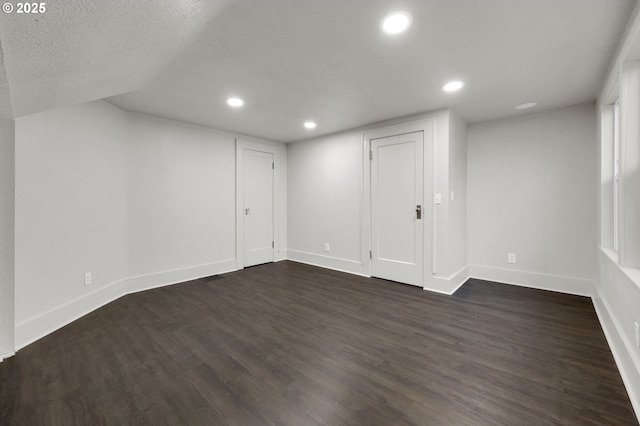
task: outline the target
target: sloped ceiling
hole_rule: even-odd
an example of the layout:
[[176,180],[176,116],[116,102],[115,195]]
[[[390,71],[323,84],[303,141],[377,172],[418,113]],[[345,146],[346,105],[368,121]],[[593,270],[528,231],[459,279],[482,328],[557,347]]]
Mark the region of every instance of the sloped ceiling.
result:
[[[104,97],[116,106],[129,110],[287,142],[423,111],[452,107],[470,123],[522,113],[513,109],[517,104],[537,100],[539,110],[594,100],[636,2],[632,0],[280,0],[71,0],[48,2],[45,14],[1,14],[0,19],[0,41],[4,59],[0,81],[0,115],[16,117]],[[379,22],[386,13],[403,9],[413,14],[413,25],[406,33],[392,37],[379,32]],[[467,85],[459,94],[444,94],[440,87],[450,79],[463,79]],[[231,95],[241,96],[246,103],[242,109],[229,109],[224,100]],[[302,128],[302,122],[311,118],[319,124],[313,132]]]

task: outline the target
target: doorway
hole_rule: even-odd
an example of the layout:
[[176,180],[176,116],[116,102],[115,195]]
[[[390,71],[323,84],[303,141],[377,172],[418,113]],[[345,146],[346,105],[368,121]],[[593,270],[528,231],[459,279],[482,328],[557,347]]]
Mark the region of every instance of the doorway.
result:
[[371,182],[371,272],[372,276],[423,287],[424,265],[424,142],[423,132],[414,132],[370,140]]
[[236,179],[236,260],[238,269],[275,261],[277,229],[275,225],[276,209],[276,179],[277,147],[260,143],[237,140],[236,147],[237,170]]
[[243,201],[244,267],[273,262],[274,258],[273,211],[273,181],[274,157],[272,153],[256,151],[249,149],[243,149],[243,171],[244,175],[243,184]]

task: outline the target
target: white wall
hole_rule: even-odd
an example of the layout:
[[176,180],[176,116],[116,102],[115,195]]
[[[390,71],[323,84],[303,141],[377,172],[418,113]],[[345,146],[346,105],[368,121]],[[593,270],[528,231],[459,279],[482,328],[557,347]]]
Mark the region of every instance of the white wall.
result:
[[0,120],[0,360],[14,352],[14,292],[15,276],[14,253],[15,231],[15,195],[14,191],[15,163],[14,122],[10,120]]
[[[73,302],[126,277],[128,252],[127,239],[127,142],[122,111],[104,102],[94,102],[63,109],[55,110],[16,119],[16,339],[19,347],[51,331],[51,322],[58,322],[68,315],[73,318],[85,312],[73,310]],[[84,286],[84,272],[92,272],[92,285]],[[57,310],[61,316],[52,320],[50,313]],[[60,308],[68,305],[69,312],[59,312]]]
[[[363,173],[362,158],[362,132],[352,131],[319,138],[311,141],[287,145],[288,197],[288,249],[290,257],[298,258],[317,263],[322,262],[327,266],[362,274],[361,221]],[[324,251],[324,244],[329,242],[331,249],[329,253]]]
[[[450,124],[451,113],[447,111],[437,111],[369,125],[364,127],[287,145],[288,165],[288,252],[291,259],[354,273],[366,275],[364,256],[368,256],[368,247],[363,247],[364,201],[363,194],[365,182],[363,159],[363,132],[423,120],[433,119],[435,123],[433,150],[434,165],[425,164],[425,173],[433,174],[433,186],[428,192],[438,191],[443,193],[443,203],[435,208],[435,254],[436,276],[426,270],[424,287],[437,291],[450,292],[466,278],[466,269],[458,276],[451,276],[466,266],[466,205],[464,201],[466,189],[466,150],[465,123],[458,117]],[[451,181],[462,191],[454,209],[450,207],[448,194]],[[450,148],[450,134],[453,130],[455,138]],[[330,253],[324,251],[325,243],[330,243]],[[432,209],[428,199],[425,203],[425,209]],[[449,232],[455,232],[454,238]]]
[[[448,184],[443,195],[444,204],[447,208],[448,226],[447,238],[442,242],[445,248],[444,264],[442,270],[443,276],[449,276],[457,273],[468,266],[467,251],[467,172],[467,126],[465,121],[455,113],[451,111],[449,116],[448,173]],[[453,201],[451,197],[452,191],[454,196]],[[464,270],[462,275],[467,275]]]
[[[469,126],[468,133],[469,231],[469,261],[471,276],[591,296],[596,273],[597,224],[596,219],[597,191],[595,106],[590,103],[525,115],[518,118],[493,121]],[[507,264],[507,253],[517,253],[517,264]]]
[[202,265],[211,265],[235,260],[235,135],[206,128],[139,114],[129,114],[128,119],[129,146],[128,203],[129,210],[128,235],[129,258],[128,277],[152,274]]
[[[122,111],[102,100],[21,118],[16,121],[16,347],[20,348],[100,306],[128,293],[236,269],[235,250],[235,141],[238,135],[198,126]],[[277,183],[280,193],[286,192],[286,163]],[[242,136],[242,138],[274,145],[284,153],[284,145]],[[92,272],[93,284],[84,287],[84,272]],[[286,197],[282,197],[277,211],[285,211]],[[281,215],[277,228],[283,229],[286,216]],[[280,239],[287,240],[283,230]]]

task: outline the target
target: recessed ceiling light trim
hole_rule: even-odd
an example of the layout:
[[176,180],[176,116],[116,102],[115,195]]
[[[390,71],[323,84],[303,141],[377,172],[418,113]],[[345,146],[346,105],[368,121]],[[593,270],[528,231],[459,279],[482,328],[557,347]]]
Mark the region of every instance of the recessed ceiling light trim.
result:
[[235,108],[239,108],[243,106],[244,105],[244,101],[240,98],[236,97],[229,97],[226,102],[227,102],[228,105]]
[[451,93],[456,92],[460,90],[464,87],[465,83],[461,81],[457,80],[453,81],[451,81],[442,86],[442,90],[446,92]]
[[304,127],[307,129],[312,129],[316,128],[317,124],[315,122],[311,121],[308,121],[304,123]]
[[397,11],[387,15],[381,20],[380,24],[380,28],[384,33],[392,35],[399,34],[407,30],[411,26],[412,22],[412,16],[408,12],[402,11]]
[[536,106],[537,106],[537,102],[527,102],[516,106],[515,109],[522,110],[532,108]]

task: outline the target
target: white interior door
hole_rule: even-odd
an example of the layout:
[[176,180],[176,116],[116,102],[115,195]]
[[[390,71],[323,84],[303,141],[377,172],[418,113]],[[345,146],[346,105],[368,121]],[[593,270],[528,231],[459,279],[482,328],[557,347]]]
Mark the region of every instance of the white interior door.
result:
[[373,276],[419,286],[423,285],[424,252],[423,187],[424,182],[423,159],[423,131],[371,140],[371,174],[372,272]]
[[244,149],[243,154],[243,239],[243,251],[244,266],[246,267],[264,263],[273,262],[274,258],[273,217],[273,195],[274,157],[272,153],[257,151],[249,149]]

